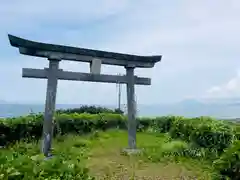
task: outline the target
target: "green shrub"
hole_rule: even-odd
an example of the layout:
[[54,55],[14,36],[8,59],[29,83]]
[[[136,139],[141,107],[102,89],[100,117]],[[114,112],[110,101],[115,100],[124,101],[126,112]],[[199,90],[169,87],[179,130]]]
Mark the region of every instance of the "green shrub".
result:
[[[88,133],[94,130],[105,130],[111,128],[115,128],[117,127],[122,129],[126,129],[126,117],[119,114],[106,114],[102,113],[98,114],[90,114],[84,113],[80,114],[74,113],[72,114],[56,114],[54,118],[54,135],[58,134],[77,133],[79,134]],[[25,117],[13,118],[9,118],[0,120],[0,147],[10,143],[23,139],[30,140],[34,139],[38,140],[42,135],[43,119],[43,115],[40,114],[36,115],[30,115]]]
[[4,146],[5,144],[10,143],[13,141],[17,141],[23,139],[23,138],[26,139],[37,139],[41,137],[42,131],[42,125],[43,115],[39,114],[35,114],[37,115],[31,115],[23,117],[14,118],[0,119],[0,146]]
[[240,123],[235,123],[233,126],[235,138],[239,140],[240,140]]
[[185,149],[183,153],[181,154],[185,157],[189,157],[195,159],[204,159],[209,161],[213,161],[217,159],[218,157],[219,159],[219,156],[217,150],[213,148],[203,148],[190,145],[189,148]]
[[85,114],[87,113],[79,114],[76,113],[72,114],[61,114],[56,117],[56,127],[60,128],[61,134],[72,133],[87,133],[97,129],[104,130],[111,128],[115,128],[119,126],[119,128],[126,128],[126,119],[124,116],[117,114]]
[[137,118],[137,129],[139,132],[143,132],[144,131],[148,128],[150,127],[154,120],[150,118],[144,117],[140,118]]
[[237,140],[227,149],[224,152],[219,159],[214,162],[214,166],[215,168],[221,175],[229,177],[232,180],[239,180],[240,178],[240,141],[238,140]]
[[173,122],[172,126],[169,132],[170,134],[173,138],[178,138],[183,140],[190,141],[190,136],[192,132],[194,129],[194,119],[180,118],[179,119],[175,119]]
[[177,119],[173,122],[172,128],[170,130],[170,135],[174,138],[178,138],[186,141],[195,143],[196,145],[197,146],[205,148],[212,148],[216,149],[220,153],[226,148],[230,145],[234,137],[234,134],[232,129],[231,126],[224,122],[215,120],[211,118],[204,117],[201,117],[197,118],[189,119],[185,118]]
[[158,132],[164,133],[169,132],[172,127],[174,122],[177,120],[184,118],[180,116],[164,116],[162,117],[157,117],[153,122],[152,126],[154,126],[157,130],[158,128]]
[[176,141],[172,141],[164,144],[164,146],[162,148],[162,153],[164,156],[169,155],[180,156],[184,155],[184,150],[185,152],[188,148],[188,144],[182,141],[174,140]]
[[[197,147],[217,150],[220,153],[231,144],[232,140],[239,135],[239,129],[232,127],[236,127],[222,121],[218,121],[214,119],[206,117],[192,118],[187,118],[175,116],[163,116],[165,117],[147,118],[137,118],[137,125],[138,131],[145,131],[145,130],[163,133],[169,132],[172,138],[178,138],[185,141],[193,143]],[[92,132],[94,130],[105,130],[111,128],[127,129],[127,124],[126,117],[120,114],[102,113],[95,114],[81,113],[82,114],[76,113],[56,113],[54,119],[54,135],[59,134],[61,135],[69,133],[75,133],[80,134]],[[43,114],[33,114],[28,116],[15,118],[9,118],[0,120],[0,146],[23,139],[40,139],[42,134]]]
[[172,126],[174,121],[179,118],[183,118],[182,117],[174,116],[162,116],[164,117],[148,118],[144,117],[142,118],[138,118],[138,129],[139,131],[143,131],[147,129],[151,131],[162,133],[164,133],[169,132]]
[[123,114],[123,111],[119,109],[115,109],[113,110],[108,108],[95,106],[82,106],[78,108],[66,109],[60,109],[55,112],[62,114],[63,113],[69,114],[76,113],[80,114],[83,113],[93,114],[106,113],[119,114]]

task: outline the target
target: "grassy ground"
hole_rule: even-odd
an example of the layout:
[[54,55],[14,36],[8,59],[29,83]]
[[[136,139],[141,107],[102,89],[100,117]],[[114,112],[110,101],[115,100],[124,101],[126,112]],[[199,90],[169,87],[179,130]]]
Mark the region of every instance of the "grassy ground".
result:
[[[142,151],[141,155],[129,156],[121,151],[124,147],[127,147],[127,132],[116,130],[111,130],[106,132],[96,132],[91,135],[85,136],[77,136],[69,135],[65,137],[59,137],[55,139],[53,147],[55,156],[61,156],[78,159],[82,165],[90,169],[90,174],[94,176],[98,179],[164,179],[168,180],[179,179],[211,179],[211,175],[213,172],[210,164],[204,161],[198,160],[194,160],[190,158],[175,158],[171,156],[166,156],[166,152],[172,152],[179,148],[189,146],[185,143],[180,141],[172,140],[167,134],[143,133],[137,133],[137,145]],[[23,144],[21,143],[16,145],[10,150],[2,150],[2,153],[12,153],[20,151],[24,154],[35,155],[39,152],[39,144]]]
[[137,179],[170,179],[168,180],[177,179],[195,179],[197,176],[197,179],[210,179],[211,168],[202,166],[200,162],[189,159],[181,159],[177,162],[170,158],[163,158],[163,153],[167,151],[171,151],[175,149],[181,142],[184,146],[183,142],[176,141],[172,141],[167,135],[162,135],[151,133],[138,133],[137,136],[138,147],[142,150],[142,154],[133,156],[128,156],[121,152],[122,148],[127,146],[127,136],[126,132],[120,131],[109,131],[106,133],[102,133],[98,134],[98,138],[94,138],[94,140],[91,140],[89,158],[86,165],[90,168],[90,172],[99,178],[102,177],[106,177],[106,179],[129,179],[129,177],[134,177]]

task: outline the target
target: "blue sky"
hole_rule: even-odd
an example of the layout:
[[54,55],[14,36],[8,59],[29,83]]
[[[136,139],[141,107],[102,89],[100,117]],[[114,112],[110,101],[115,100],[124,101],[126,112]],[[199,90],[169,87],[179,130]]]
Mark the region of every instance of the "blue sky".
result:
[[[22,79],[21,74],[22,68],[46,68],[49,62],[45,59],[20,55],[16,49],[10,46],[7,37],[8,33],[32,40],[58,44],[70,45],[89,48],[142,55],[163,54],[162,62],[158,63],[153,69],[137,69],[135,74],[152,78],[152,85],[136,87],[138,104],[154,104],[179,101],[190,97],[195,99],[210,98],[240,97],[240,65],[239,56],[240,38],[239,34],[240,30],[240,0],[174,0],[170,1],[162,0],[90,0],[86,1],[80,0],[57,1],[53,0],[49,1],[45,0],[38,1],[26,0],[1,0],[0,5],[0,46],[1,50],[0,63],[0,80],[1,84],[0,93],[0,99],[13,102],[44,103],[46,94],[46,80],[30,79]],[[81,82],[72,82],[60,81],[58,86],[57,103],[115,104],[117,100],[116,84],[105,84]],[[87,64],[67,61],[61,62],[60,67],[64,69],[82,72],[90,72]],[[104,66],[101,72],[110,74],[125,73],[124,69],[120,67]],[[125,101],[125,86],[123,92],[123,104]]]

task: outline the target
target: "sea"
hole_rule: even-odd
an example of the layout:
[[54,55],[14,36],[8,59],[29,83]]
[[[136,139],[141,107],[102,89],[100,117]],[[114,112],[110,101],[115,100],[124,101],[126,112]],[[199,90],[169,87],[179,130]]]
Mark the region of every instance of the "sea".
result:
[[[137,105],[137,116],[152,117],[160,116],[175,115],[189,117],[210,116],[219,119],[234,119],[240,117],[240,104],[211,104],[189,103],[178,103],[176,104],[163,104],[143,105],[141,104]],[[16,117],[21,116],[27,115],[31,113],[40,113],[44,112],[44,104],[0,104],[0,118]],[[77,108],[83,106],[80,104],[57,104],[55,109],[62,109]],[[94,105],[97,106],[106,107],[112,109],[117,108],[117,105]],[[126,105],[122,105],[122,109],[125,113],[127,112]]]

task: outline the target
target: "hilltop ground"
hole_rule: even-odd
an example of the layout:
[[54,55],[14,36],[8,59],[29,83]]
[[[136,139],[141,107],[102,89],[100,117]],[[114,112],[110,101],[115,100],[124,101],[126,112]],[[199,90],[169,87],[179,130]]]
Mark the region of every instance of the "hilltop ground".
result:
[[[190,159],[192,158],[178,158],[170,155],[170,153],[176,152],[180,149],[188,147],[188,144],[178,140],[172,140],[167,134],[151,133],[137,133],[137,143],[139,148],[142,149],[142,153],[136,156],[129,156],[121,152],[122,148],[127,147],[127,132],[118,130],[110,130],[106,132],[96,132],[90,135],[82,136],[78,136],[70,135],[57,137],[54,142],[53,149],[55,156],[53,159],[59,156],[66,156],[78,158],[82,165],[89,168],[90,174],[99,179],[163,179],[167,180],[180,179],[211,179],[211,175],[214,173],[209,163],[205,161]],[[13,146],[11,153],[17,153],[34,157],[34,155],[39,154],[39,144],[33,144],[20,143]]]

